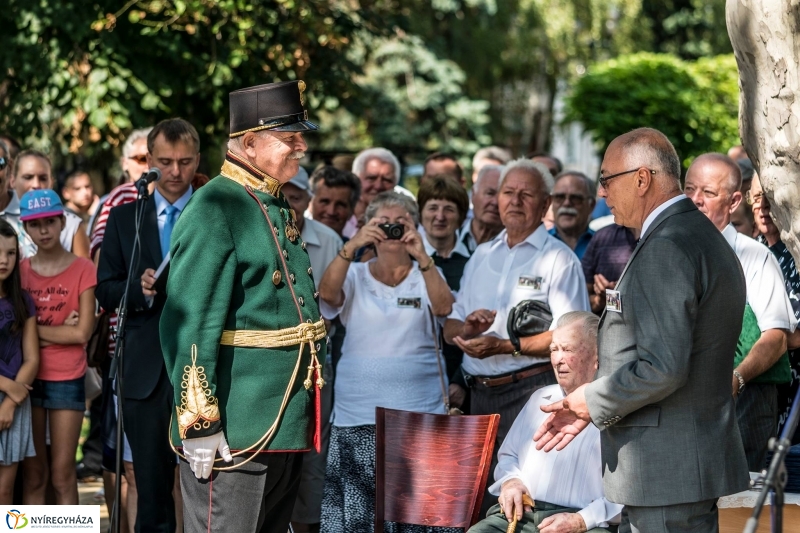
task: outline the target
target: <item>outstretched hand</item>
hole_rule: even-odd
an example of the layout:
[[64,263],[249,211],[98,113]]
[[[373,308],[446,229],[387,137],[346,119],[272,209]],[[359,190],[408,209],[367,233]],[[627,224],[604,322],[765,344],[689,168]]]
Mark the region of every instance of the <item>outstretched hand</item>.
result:
[[582,385],[562,400],[541,407],[542,412],[552,413],[537,430],[533,438],[536,443],[536,449],[548,452],[555,448],[558,452],[563,449],[589,425],[591,419],[587,408],[584,392],[586,385]]

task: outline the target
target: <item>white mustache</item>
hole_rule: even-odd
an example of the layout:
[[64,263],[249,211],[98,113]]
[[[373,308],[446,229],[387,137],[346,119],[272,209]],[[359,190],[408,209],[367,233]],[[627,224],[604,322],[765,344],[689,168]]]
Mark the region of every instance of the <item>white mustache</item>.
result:
[[303,158],[305,156],[305,152],[303,151],[293,151],[288,157],[288,159],[294,159],[298,160]]
[[579,214],[577,210],[577,209],[570,207],[562,207],[557,210],[556,216],[567,215],[577,216]]

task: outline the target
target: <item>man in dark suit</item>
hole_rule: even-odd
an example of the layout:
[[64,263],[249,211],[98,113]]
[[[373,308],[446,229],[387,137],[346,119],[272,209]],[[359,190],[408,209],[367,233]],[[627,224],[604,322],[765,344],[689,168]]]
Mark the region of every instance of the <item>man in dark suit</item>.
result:
[[591,422],[600,428],[605,492],[607,499],[626,506],[632,532],[718,532],[717,497],[747,489],[749,480],[742,442],[737,431],[734,400],[731,393],[732,357],[735,351],[745,305],[745,281],[739,262],[721,233],[680,191],[680,160],[668,139],[656,130],[641,128],[619,137],[608,146],[601,168],[600,189],[618,224],[640,231],[642,236],[614,290],[608,290],[607,305],[599,327],[599,367],[595,381],[579,388],[560,402],[541,408],[552,414],[534,435],[538,448],[561,449]]
[[[157,124],[148,136],[148,167],[160,168],[162,175],[151,197],[144,205],[144,218],[140,229],[141,251],[129,292],[125,350],[123,362],[123,416],[124,430],[130,444],[138,493],[136,531],[174,533],[176,526],[175,508],[172,494],[176,457],[169,444],[169,429],[173,390],[166,372],[159,336],[159,323],[166,296],[154,288],[156,270],[168,252],[172,229],[193,192],[191,184],[199,162],[199,138],[194,126],[181,119],[169,119]],[[97,299],[105,309],[117,309],[123,296],[136,232],[134,215],[142,200],[113,208],[109,216],[98,268]]]

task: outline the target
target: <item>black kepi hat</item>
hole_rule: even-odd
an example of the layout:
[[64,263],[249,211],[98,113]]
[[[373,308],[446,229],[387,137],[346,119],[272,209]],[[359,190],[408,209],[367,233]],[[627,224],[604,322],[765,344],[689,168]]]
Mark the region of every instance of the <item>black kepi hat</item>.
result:
[[307,111],[303,108],[304,100],[303,93],[306,87],[305,83],[301,80],[266,84],[235,91],[229,94],[230,114],[230,137],[236,137],[251,131],[268,130],[277,131],[311,131],[318,130],[318,126],[307,120]]

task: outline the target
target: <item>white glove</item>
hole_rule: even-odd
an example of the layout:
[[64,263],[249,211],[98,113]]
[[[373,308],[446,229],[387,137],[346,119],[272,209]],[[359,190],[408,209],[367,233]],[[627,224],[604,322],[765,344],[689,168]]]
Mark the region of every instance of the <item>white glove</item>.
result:
[[205,479],[210,477],[217,450],[226,463],[233,461],[228,444],[222,431],[218,433],[207,437],[183,439],[183,446],[184,455],[191,469],[194,473],[197,479]]

